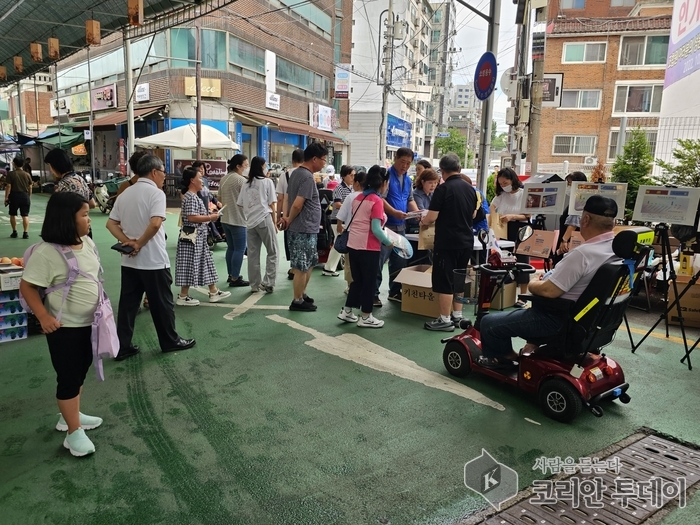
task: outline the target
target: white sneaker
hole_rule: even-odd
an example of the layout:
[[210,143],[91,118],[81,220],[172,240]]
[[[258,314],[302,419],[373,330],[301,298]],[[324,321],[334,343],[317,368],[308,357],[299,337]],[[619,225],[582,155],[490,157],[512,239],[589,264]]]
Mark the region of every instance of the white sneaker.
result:
[[209,293],[209,302],[212,303],[216,303],[222,300],[231,296],[231,292],[219,290],[215,293]]
[[181,297],[179,294],[177,298],[176,304],[180,306],[198,306],[200,303],[200,301],[189,296]]
[[337,316],[337,318],[345,322],[349,323],[353,323],[358,322],[358,316],[356,315],[351,311],[349,312],[342,308],[340,312]]
[[374,318],[371,313],[367,318],[362,317],[361,316],[357,322],[358,327],[380,328],[384,325],[384,321]]
[[[89,430],[94,429],[100,426],[103,422],[102,418],[86,415],[82,413],[79,413],[79,417],[80,425],[83,430]],[[68,426],[62,414],[58,414],[60,415],[59,420],[56,425],[56,430],[64,432],[68,430]]]
[[95,447],[91,440],[86,436],[85,431],[81,428],[79,428],[71,434],[66,434],[63,444],[64,447],[69,450],[72,455],[78,457],[84,456],[95,452]]

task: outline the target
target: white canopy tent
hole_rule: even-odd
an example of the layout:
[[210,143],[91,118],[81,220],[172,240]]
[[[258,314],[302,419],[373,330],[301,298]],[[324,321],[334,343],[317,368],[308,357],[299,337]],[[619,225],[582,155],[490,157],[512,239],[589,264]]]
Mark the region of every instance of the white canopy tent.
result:
[[[189,124],[147,137],[134,140],[134,145],[143,148],[169,148],[187,150],[196,150],[196,128],[195,124]],[[234,150],[239,149],[239,145],[218,130],[210,126],[201,124],[201,145],[202,149],[211,150]]]

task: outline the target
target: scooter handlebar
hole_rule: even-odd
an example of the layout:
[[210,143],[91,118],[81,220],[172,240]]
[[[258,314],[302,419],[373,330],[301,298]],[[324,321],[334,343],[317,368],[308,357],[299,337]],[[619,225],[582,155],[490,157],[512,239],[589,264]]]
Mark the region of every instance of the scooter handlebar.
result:
[[511,272],[520,273],[531,274],[537,271],[534,267],[529,264],[517,262],[514,266],[506,267],[494,267],[488,263],[478,266],[483,271],[491,275],[504,275]]
[[537,270],[531,265],[526,263],[522,263],[518,262],[517,264],[516,262],[516,271],[521,272],[519,273],[531,274],[536,272]]

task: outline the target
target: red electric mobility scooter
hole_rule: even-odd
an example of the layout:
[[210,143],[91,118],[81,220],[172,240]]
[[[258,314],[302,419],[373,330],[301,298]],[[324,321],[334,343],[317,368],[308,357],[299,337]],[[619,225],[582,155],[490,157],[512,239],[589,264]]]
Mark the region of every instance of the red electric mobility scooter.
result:
[[[480,266],[478,309],[474,323],[465,319],[459,325],[465,332],[444,340],[443,362],[449,373],[463,378],[473,371],[483,374],[537,396],[541,408],[548,417],[563,422],[569,422],[576,418],[584,406],[597,417],[602,417],[601,401],[617,399],[626,404],[631,400],[627,392],[629,387],[619,363],[600,352],[603,347],[610,343],[622,321],[625,310],[643,272],[653,239],[653,231],[647,228],[634,228],[618,232],[613,243],[613,250],[620,260],[602,265],[578,301],[552,299],[528,295],[520,297],[533,302],[531,307],[551,309],[561,313],[565,322],[559,332],[538,340],[527,341],[539,345],[537,351],[521,353],[518,362],[509,368],[499,369],[487,368],[478,364],[478,359],[482,354],[479,328],[481,320],[488,312],[492,298],[508,276],[512,279],[519,273],[534,273],[535,269],[529,265],[516,262],[513,256],[492,251],[487,264]],[[521,241],[526,239],[532,231],[526,226],[520,234]]]

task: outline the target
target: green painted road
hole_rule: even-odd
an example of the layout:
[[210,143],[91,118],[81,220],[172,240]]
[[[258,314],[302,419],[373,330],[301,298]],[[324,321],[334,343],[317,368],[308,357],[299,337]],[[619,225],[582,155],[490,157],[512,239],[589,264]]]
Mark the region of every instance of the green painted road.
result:
[[[105,418],[102,427],[89,432],[98,451],[88,458],[73,458],[62,446],[63,435],[56,431],[55,378],[43,336],[0,345],[0,524],[377,524],[449,524],[487,505],[484,499],[463,485],[464,464],[485,450],[518,472],[520,489],[538,479],[533,464],[538,456],[585,457],[646,427],[688,442],[700,443],[700,353],[696,353],[696,371],[679,364],[683,346],[675,338],[653,337],[633,355],[623,331],[607,352],[622,364],[630,384],[631,404],[608,403],[603,419],[584,413],[569,426],[545,419],[532,399],[479,375],[456,381],[443,370],[441,335],[422,330],[424,318],[400,312],[399,305],[389,303],[375,313],[387,323],[378,331],[343,324],[334,317],[344,302],[344,280],[314,274],[308,291],[320,308],[316,313],[288,312],[291,290],[283,261],[274,294],[258,297],[238,288],[224,304],[175,309],[180,335],[198,339],[195,349],[162,356],[148,312],[138,315],[135,342],[142,347],[141,355],[122,362],[105,362],[106,382],[97,383],[91,370],[84,388],[82,411]],[[92,211],[93,229],[107,277],[106,290],[116,305],[119,293],[119,257],[108,248],[114,241],[105,229],[106,215]],[[34,196],[31,241],[10,239],[7,215],[0,215],[0,255],[19,256],[37,238],[46,197]],[[698,523],[698,497],[693,497],[688,508],[670,513],[665,524]],[[177,213],[166,220],[171,258],[174,268]],[[654,323],[657,315],[635,313],[633,328],[641,332]],[[224,245],[213,250],[216,264],[225,285]]]

